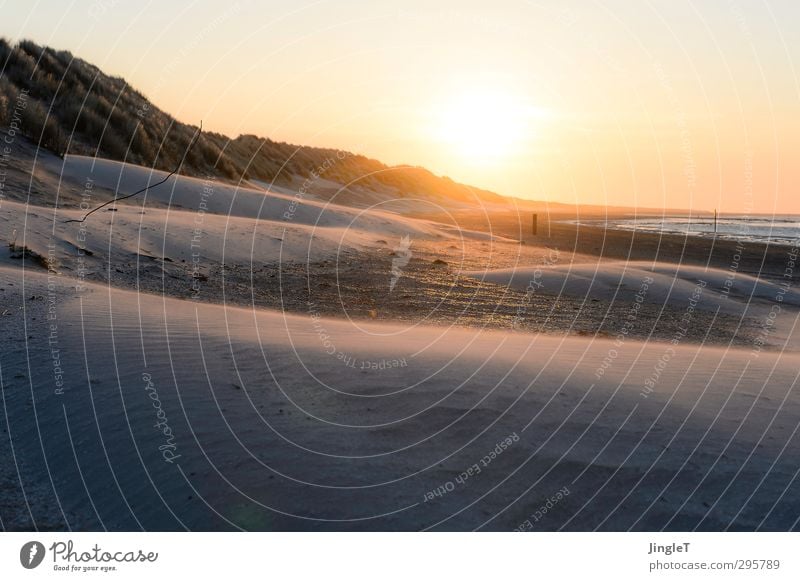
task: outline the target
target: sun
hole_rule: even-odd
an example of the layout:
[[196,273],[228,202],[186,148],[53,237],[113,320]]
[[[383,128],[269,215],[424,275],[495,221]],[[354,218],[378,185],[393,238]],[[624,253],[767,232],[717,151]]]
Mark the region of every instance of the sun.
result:
[[491,161],[506,157],[515,152],[530,130],[531,109],[510,95],[499,92],[481,90],[461,93],[440,106],[435,125],[435,136],[447,145],[450,150],[473,161]]

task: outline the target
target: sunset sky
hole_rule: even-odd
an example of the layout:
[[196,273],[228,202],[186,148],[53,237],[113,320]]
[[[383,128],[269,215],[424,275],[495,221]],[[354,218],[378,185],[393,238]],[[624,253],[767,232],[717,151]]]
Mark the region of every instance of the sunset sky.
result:
[[466,1],[199,1],[182,7],[163,2],[82,1],[46,0],[38,2],[3,2],[0,33],[10,39],[27,38],[77,55],[126,80],[177,119],[231,135],[251,133],[293,143],[352,149],[390,164],[413,163],[463,182],[515,196],[563,202],[769,213],[800,213],[800,83],[797,76],[800,65],[800,3],[748,1],[693,2],[673,1],[628,2]]

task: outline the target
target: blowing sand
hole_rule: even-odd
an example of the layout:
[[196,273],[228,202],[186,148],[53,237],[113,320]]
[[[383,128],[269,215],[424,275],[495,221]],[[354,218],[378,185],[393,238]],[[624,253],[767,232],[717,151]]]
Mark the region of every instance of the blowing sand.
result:
[[[215,530],[221,529],[302,530],[781,530],[796,529],[800,518],[797,442],[800,408],[796,387],[800,364],[794,330],[800,298],[773,260],[768,278],[727,271],[720,262],[683,261],[681,255],[623,262],[551,239],[514,236],[513,228],[481,228],[476,213],[472,229],[462,229],[465,213],[439,223],[381,211],[347,208],[294,195],[178,177],[168,187],[96,215],[82,226],[64,221],[82,215],[74,196],[57,209],[4,200],[0,220],[10,247],[0,255],[0,311],[4,330],[0,360],[4,414],[0,415],[0,513],[4,529]],[[68,156],[63,175],[78,184],[91,174],[98,188],[132,187],[150,176],[147,169]]]

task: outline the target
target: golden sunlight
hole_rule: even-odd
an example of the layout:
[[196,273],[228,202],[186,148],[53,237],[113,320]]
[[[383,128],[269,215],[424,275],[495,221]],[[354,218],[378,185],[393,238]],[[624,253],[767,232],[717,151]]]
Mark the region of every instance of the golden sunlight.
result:
[[485,90],[466,92],[440,106],[436,119],[433,124],[436,138],[448,146],[449,150],[466,158],[472,162],[493,161],[504,158],[515,152],[532,130],[530,122],[533,116],[534,109],[525,105],[522,101],[504,93]]

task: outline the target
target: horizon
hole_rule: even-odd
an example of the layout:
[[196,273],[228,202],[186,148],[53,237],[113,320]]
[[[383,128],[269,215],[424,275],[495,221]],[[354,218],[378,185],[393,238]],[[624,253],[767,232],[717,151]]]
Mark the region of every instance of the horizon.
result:
[[81,1],[68,8],[48,0],[33,8],[9,7],[1,34],[13,42],[26,38],[86,60],[107,74],[121,77],[160,108],[182,122],[231,136],[253,134],[277,141],[353,151],[390,165],[420,166],[459,182],[517,198],[557,203],[746,214],[800,214],[800,201],[794,193],[800,170],[783,163],[782,152],[798,148],[798,85],[792,62],[800,44],[787,27],[800,10],[786,1],[765,7],[669,5],[642,7],[591,7],[543,2],[515,3],[516,10],[503,13],[476,3],[446,2],[434,11],[415,1],[398,10],[385,1],[372,4],[315,2],[297,8],[286,2],[225,4],[210,2],[160,8],[160,34],[150,35],[157,18],[144,8],[111,2]]

